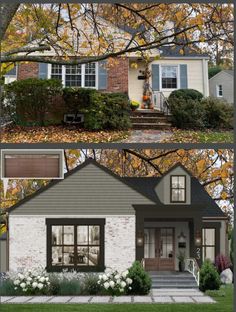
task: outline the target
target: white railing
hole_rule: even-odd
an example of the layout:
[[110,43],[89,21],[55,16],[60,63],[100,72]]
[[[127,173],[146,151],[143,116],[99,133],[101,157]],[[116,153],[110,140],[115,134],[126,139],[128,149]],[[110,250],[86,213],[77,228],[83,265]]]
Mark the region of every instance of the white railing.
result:
[[200,272],[198,264],[195,258],[187,258],[185,261],[186,270],[191,273],[194,277],[196,281],[198,286],[199,286],[200,278]]
[[145,261],[144,257],[141,261],[141,264],[144,269],[145,269]]
[[159,91],[152,91],[152,101],[155,109],[159,110],[163,112],[168,115],[170,114],[169,104],[167,99],[164,95],[163,92]]

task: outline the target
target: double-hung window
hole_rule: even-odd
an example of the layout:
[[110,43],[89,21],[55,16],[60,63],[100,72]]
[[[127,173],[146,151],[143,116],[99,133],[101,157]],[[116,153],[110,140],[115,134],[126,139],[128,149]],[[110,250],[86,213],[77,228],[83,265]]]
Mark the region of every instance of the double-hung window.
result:
[[202,261],[206,260],[207,259],[211,260],[213,263],[215,260],[215,228],[203,228],[202,231]]
[[217,97],[223,97],[223,89],[222,85],[217,85]]
[[46,219],[47,229],[47,269],[50,271],[60,271],[64,269],[84,271],[102,271],[104,268],[104,229],[105,219]]
[[165,66],[167,65],[163,66],[162,64],[161,69],[161,83],[162,89],[177,89],[178,87],[178,66],[169,66],[171,65]]
[[89,64],[69,65],[65,65],[53,64],[50,66],[49,73],[50,78],[58,79],[62,82],[65,87],[78,87],[93,88],[97,88],[97,63],[87,63]]
[[170,181],[170,201],[173,202],[186,202],[186,176],[173,176],[172,174]]

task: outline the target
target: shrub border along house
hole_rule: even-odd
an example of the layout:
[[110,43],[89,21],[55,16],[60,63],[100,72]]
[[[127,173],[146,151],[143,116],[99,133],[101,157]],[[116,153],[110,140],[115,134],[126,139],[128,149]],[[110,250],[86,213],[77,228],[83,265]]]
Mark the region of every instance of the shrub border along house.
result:
[[29,78],[24,80],[20,80],[4,86],[4,110],[7,115],[10,115],[15,124],[19,125],[34,126],[40,126],[60,124],[64,121],[64,114],[84,114],[84,122],[78,126],[83,127],[87,130],[125,130],[131,128],[130,117],[130,103],[128,97],[125,93],[106,93],[94,89],[78,88],[62,88],[61,82],[56,79],[45,79]]

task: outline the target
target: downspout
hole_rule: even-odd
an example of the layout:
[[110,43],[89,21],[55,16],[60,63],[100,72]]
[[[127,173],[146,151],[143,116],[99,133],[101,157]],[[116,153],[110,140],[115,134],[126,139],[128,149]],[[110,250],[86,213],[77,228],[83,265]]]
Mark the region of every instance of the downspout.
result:
[[204,97],[210,96],[209,95],[209,88],[208,71],[208,60],[204,59],[202,59],[202,66],[203,82],[203,93]]

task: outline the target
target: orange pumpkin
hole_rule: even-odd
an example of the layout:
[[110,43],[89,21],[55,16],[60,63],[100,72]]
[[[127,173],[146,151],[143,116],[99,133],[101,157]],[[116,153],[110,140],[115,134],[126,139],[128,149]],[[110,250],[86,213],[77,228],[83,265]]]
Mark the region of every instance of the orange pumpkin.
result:
[[147,95],[143,95],[143,100],[145,101],[149,99],[149,96]]

